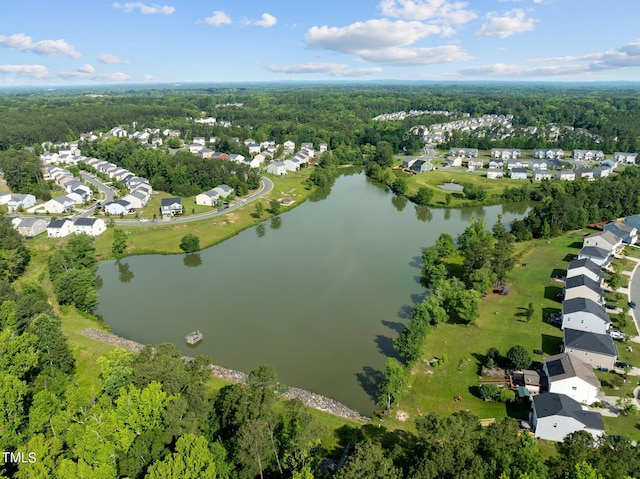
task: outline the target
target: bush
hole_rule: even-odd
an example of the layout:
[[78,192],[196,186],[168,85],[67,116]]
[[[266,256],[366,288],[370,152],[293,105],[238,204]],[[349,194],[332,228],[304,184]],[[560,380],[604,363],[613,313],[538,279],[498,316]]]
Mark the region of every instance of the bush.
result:
[[501,392],[499,387],[494,384],[482,384],[479,388],[480,396],[486,401],[493,401],[495,398],[499,397]]
[[504,388],[500,390],[499,397],[499,401],[503,403],[512,402],[515,400],[515,393],[513,390]]
[[506,356],[516,370],[520,370],[525,369],[530,366],[532,361],[531,357],[528,352],[524,347],[520,345],[515,345],[507,352]]
[[198,251],[200,248],[199,239],[200,238],[192,234],[187,234],[182,238],[179,247],[186,253],[192,253]]

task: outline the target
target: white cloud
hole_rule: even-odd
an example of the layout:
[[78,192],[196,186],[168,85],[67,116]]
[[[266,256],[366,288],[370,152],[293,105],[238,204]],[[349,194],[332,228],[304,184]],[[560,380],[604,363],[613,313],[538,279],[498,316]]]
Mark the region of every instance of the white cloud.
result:
[[86,64],[78,68],[78,71],[81,72],[90,74],[96,72],[95,68],[91,65],[90,64]]
[[46,67],[42,65],[0,65],[0,76],[8,75],[12,75],[34,79],[48,79],[51,75]]
[[170,6],[166,5],[161,6],[155,4],[151,5],[147,5],[141,2],[130,2],[122,4],[118,2],[114,2],[112,5],[113,8],[120,9],[127,13],[131,12],[136,9],[140,11],[140,13],[147,15],[148,14],[159,14],[170,15],[175,12],[175,7]]
[[581,56],[534,59],[522,64],[492,64],[464,69],[458,73],[466,76],[495,77],[525,77],[558,76],[578,74],[590,74],[602,71],[618,70],[624,68],[640,67],[640,39],[612,50],[601,53],[589,54]]
[[401,48],[395,47],[379,50],[361,51],[360,56],[364,59],[372,62],[397,66],[426,65],[440,63],[447,63],[470,60],[472,56],[458,46],[452,45],[447,46],[442,46],[426,48]]
[[477,18],[477,14],[474,12],[465,8],[469,5],[465,2],[450,2],[447,0],[381,0],[379,7],[383,15],[391,17],[412,20],[428,20],[435,23],[460,25]]
[[449,27],[425,24],[421,22],[391,21],[387,19],[382,19],[354,23],[345,27],[314,26],[309,29],[305,35],[305,42],[309,47],[326,49],[344,53],[356,53],[360,51],[411,45],[419,40],[435,34],[446,35],[450,33]]
[[492,13],[488,14],[488,18],[489,22],[482,25],[481,29],[476,34],[477,37],[493,37],[506,38],[512,35],[534,30],[535,20],[527,17],[523,9],[513,9],[502,16]]
[[347,64],[331,63],[308,63],[293,65],[267,65],[266,69],[275,73],[298,74],[326,74],[337,77],[354,77],[375,75],[383,71],[382,68],[375,67],[373,68],[365,68],[351,69]]
[[98,60],[100,63],[109,64],[126,64],[130,62],[120,59],[118,56],[107,53],[102,53],[104,54],[99,55]]
[[203,22],[210,25],[215,26],[219,26],[233,23],[231,19],[224,11],[214,11],[212,15],[204,19]]
[[249,25],[260,26],[265,28],[269,28],[273,26],[277,23],[277,18],[271,14],[264,12],[260,20],[254,20],[244,19],[242,23],[245,25]]
[[73,58],[80,58],[81,56],[75,49],[64,40],[60,39],[56,40],[42,40],[34,43],[31,37],[21,33],[8,36],[0,35],[0,44],[13,49],[21,51],[30,51],[34,53],[50,56],[67,56]]

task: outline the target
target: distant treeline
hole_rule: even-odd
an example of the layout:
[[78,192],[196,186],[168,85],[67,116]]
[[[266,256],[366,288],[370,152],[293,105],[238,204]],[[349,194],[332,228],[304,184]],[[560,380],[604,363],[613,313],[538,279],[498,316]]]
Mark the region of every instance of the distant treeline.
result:
[[[372,85],[324,86],[233,87],[151,90],[104,90],[102,97],[90,97],[80,90],[74,91],[5,95],[0,98],[0,149],[36,144],[46,141],[69,141],[90,130],[105,131],[119,124],[154,127],[180,128],[187,137],[200,136],[251,137],[259,141],[271,138],[280,143],[288,139],[299,142],[328,143],[332,149],[342,146],[356,148],[388,141],[395,151],[419,148],[418,137],[407,134],[411,126],[449,121],[456,118],[433,115],[409,117],[401,121],[371,121],[378,114],[415,109],[445,110],[479,116],[483,114],[514,114],[514,125],[541,127],[549,123],[585,129],[604,140],[599,144],[596,139],[577,135],[563,137],[558,144],[542,137],[508,138],[500,146],[527,148],[554,146],[565,148],[597,148],[609,153],[616,151],[640,151],[640,90],[624,87],[601,87],[506,85],[468,85],[376,86]],[[461,134],[454,137],[459,146],[493,147],[489,139],[474,139]],[[232,123],[231,127],[195,123],[187,118],[201,117],[203,113]],[[243,107],[219,105],[242,102]]]

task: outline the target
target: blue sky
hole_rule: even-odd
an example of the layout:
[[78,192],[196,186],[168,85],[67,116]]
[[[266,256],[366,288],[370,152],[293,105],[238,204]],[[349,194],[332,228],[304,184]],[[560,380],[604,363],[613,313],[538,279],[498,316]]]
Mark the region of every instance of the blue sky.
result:
[[90,0],[41,1],[27,0],[0,4],[0,85],[60,85],[150,82],[201,82],[339,80],[482,80],[589,81],[640,80],[640,32],[637,27],[640,10],[638,0],[307,0],[169,0],[156,3]]

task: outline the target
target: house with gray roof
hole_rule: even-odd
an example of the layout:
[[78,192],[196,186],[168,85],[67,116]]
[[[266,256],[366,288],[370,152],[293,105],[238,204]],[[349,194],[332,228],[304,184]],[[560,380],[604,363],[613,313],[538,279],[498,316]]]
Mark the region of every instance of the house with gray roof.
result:
[[588,258],[581,259],[574,259],[568,265],[566,277],[567,279],[574,276],[584,275],[589,277],[599,285],[601,285],[604,278],[604,274],[601,268]]
[[543,371],[547,378],[549,392],[561,394],[564,394],[581,403],[590,405],[599,400],[598,395],[601,385],[591,366],[575,356],[565,353],[561,353],[544,359]]
[[545,169],[534,169],[532,173],[532,177],[534,181],[550,180],[552,178],[552,174],[549,170]]
[[522,168],[514,167],[516,168],[511,168],[510,172],[510,176],[512,179],[521,180],[526,180],[527,178],[527,172],[526,168]]
[[[572,329],[602,334],[606,334],[611,324],[611,321],[604,308],[604,307],[591,299],[583,297],[575,297],[571,299],[565,299],[562,304],[562,329]],[[568,280],[572,282],[575,277]]]
[[229,186],[225,184],[222,184],[217,187],[213,188],[213,190],[218,192],[220,196],[220,197],[225,198],[233,194],[234,193],[234,189]]
[[63,218],[63,219],[51,221],[47,227],[47,233],[49,238],[58,238],[65,237],[74,232],[74,226],[73,221],[68,218]]
[[279,161],[274,161],[267,166],[266,170],[267,172],[277,176],[287,175],[287,170],[283,162]]
[[90,236],[95,237],[105,232],[106,230],[106,222],[101,218],[80,217],[75,219],[74,224],[75,234],[86,234]]
[[567,435],[583,430],[597,438],[604,435],[604,425],[602,417],[599,413],[584,410],[579,402],[563,394],[549,392],[533,397],[530,418],[536,438],[559,442],[563,441]]
[[584,298],[589,299],[602,306],[605,302],[604,293],[599,282],[594,280],[590,276],[584,275],[576,275],[565,279],[564,299],[567,300],[578,298]]
[[410,168],[412,172],[421,173],[431,171],[433,168],[430,162],[425,160],[416,160]]
[[25,237],[30,238],[34,237],[46,231],[48,222],[45,219],[33,217],[34,218],[17,218],[18,222],[13,225],[21,235]]
[[183,212],[182,202],[181,198],[162,198],[161,201],[161,214],[165,217],[169,217],[177,215],[181,215]]
[[610,231],[603,231],[591,234],[585,237],[583,241],[583,246],[593,246],[605,249],[611,254],[618,254],[623,248],[622,239]]
[[8,211],[11,212],[17,211],[19,209],[23,209],[25,210],[35,205],[36,199],[34,195],[30,194],[12,194],[11,197],[7,203]]
[[199,194],[195,197],[196,204],[206,206],[214,206],[220,197],[220,193],[214,188]]
[[621,239],[624,244],[630,244],[632,245],[637,243],[638,236],[636,227],[617,221],[609,223],[604,226],[604,231],[608,231],[612,233]]
[[592,169],[580,168],[575,170],[575,176],[577,179],[584,178],[588,180],[593,180],[594,178],[594,170]]
[[573,355],[588,363],[594,368],[598,368],[613,369],[618,356],[618,352],[615,343],[609,334],[601,334],[573,329],[565,328],[563,332],[563,352]]
[[578,254],[578,259],[588,259],[597,265],[602,268],[608,266],[612,259],[609,251],[605,249],[599,247],[593,246],[586,246],[582,248]]
[[455,156],[469,158],[476,158],[478,155],[478,149],[474,148],[451,148],[450,150],[450,154],[451,156]]
[[110,215],[125,215],[130,213],[131,207],[130,203],[123,199],[111,202],[105,204],[103,208],[105,212]]
[[603,178],[608,177],[613,170],[613,169],[615,169],[605,165],[600,165],[594,169],[594,178]]
[[614,159],[619,163],[631,164],[635,164],[637,159],[638,154],[636,153],[620,152],[615,152],[613,156]]

